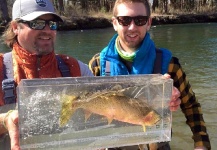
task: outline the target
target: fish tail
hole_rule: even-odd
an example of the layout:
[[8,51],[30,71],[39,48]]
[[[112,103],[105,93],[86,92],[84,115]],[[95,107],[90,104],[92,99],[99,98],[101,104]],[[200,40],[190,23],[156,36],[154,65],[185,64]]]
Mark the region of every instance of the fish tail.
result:
[[146,132],[146,127],[143,123],[142,128],[143,126],[143,131]]
[[74,107],[73,109],[73,104],[74,100],[75,100],[79,97],[75,96],[63,95],[61,99],[62,105],[60,117],[59,123],[61,128],[62,127],[68,123],[66,122],[68,122],[75,111]]
[[156,143],[152,143],[148,144],[149,149],[152,150],[157,150],[158,148],[158,144]]

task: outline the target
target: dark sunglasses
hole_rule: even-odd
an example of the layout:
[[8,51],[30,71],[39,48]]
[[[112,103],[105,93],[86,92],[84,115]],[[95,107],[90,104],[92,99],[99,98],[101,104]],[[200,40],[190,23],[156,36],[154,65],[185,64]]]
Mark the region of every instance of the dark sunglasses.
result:
[[135,25],[140,26],[142,26],[146,24],[148,20],[149,16],[137,16],[133,17],[127,16],[117,16],[116,18],[118,21],[120,25],[125,26],[129,26],[131,24],[132,20],[134,21]]
[[56,21],[48,20],[44,20],[39,19],[35,20],[29,21],[21,20],[20,20],[17,22],[27,24],[31,29],[38,30],[43,30],[47,24],[50,28],[50,30],[57,30],[58,24],[58,22]]

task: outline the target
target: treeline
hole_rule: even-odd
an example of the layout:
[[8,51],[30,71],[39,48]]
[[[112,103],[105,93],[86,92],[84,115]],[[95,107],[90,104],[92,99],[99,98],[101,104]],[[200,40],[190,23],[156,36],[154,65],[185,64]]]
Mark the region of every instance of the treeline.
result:
[[[114,3],[115,0],[51,0],[56,8],[60,14],[66,14],[68,10],[69,11],[73,9],[75,10],[73,11],[79,11],[79,10],[84,13],[84,14],[89,12],[92,11],[100,12],[104,13],[111,12],[113,7]],[[74,12],[77,13],[79,12]]]
[[[217,9],[217,0],[149,0],[150,4],[151,4],[152,12],[157,13],[166,13],[164,14],[171,13],[198,13],[215,12]],[[99,11],[103,13],[111,12],[115,0],[52,0],[56,8],[60,14],[64,14],[68,10],[73,8],[77,10],[78,8],[82,10],[82,12],[87,13],[90,11]]]
[[[152,10],[153,13],[168,14],[179,13],[177,14],[188,13],[212,13],[217,11],[217,0],[149,0]],[[92,11],[103,13],[111,13],[115,0],[51,0],[53,3],[57,11],[62,15],[67,15],[65,16],[74,15],[81,15],[81,13],[84,15],[88,15],[88,13]],[[9,11],[12,7],[12,3],[13,5],[14,0],[7,0],[8,1],[8,5]]]
[[177,12],[179,11],[185,13],[198,13],[211,12],[215,12],[217,7],[217,0],[170,0],[170,4],[168,0],[153,0],[152,9],[153,12],[155,12],[155,11],[158,7],[161,13]]

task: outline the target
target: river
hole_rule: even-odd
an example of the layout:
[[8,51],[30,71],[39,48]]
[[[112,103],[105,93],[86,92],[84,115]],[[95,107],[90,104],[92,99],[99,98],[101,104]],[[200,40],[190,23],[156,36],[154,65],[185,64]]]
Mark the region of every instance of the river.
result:
[[[217,114],[216,116],[217,108],[217,54],[217,23],[205,23],[201,24],[188,24],[153,26],[150,31],[150,35],[154,40],[157,47],[162,47],[170,49],[174,56],[178,57],[185,71],[195,93],[202,106],[204,117],[210,137],[211,143],[213,149],[217,148]],[[107,28],[105,29],[84,30],[70,31],[60,31],[57,35],[57,42],[55,46],[58,53],[64,53],[73,56],[86,63],[94,54],[98,52],[107,44],[109,40],[115,33],[113,28]],[[171,144],[171,148],[175,150],[181,150],[186,149],[188,150],[193,149],[193,141],[191,138],[192,135],[189,127],[185,123],[185,118],[180,109],[178,111],[173,113],[173,132]],[[9,51],[5,46],[1,44],[1,52]]]

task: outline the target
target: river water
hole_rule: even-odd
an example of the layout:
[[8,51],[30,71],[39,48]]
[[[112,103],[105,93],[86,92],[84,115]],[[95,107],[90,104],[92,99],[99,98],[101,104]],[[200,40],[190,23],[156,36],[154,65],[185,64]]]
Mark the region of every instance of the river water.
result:
[[[173,55],[179,58],[181,64],[185,71],[195,93],[202,106],[204,117],[210,137],[211,143],[213,149],[217,149],[217,114],[216,116],[217,108],[217,54],[217,23],[205,23],[203,24],[189,24],[171,25],[153,26],[150,31],[151,36],[154,40],[157,47],[162,47],[170,49],[172,51]],[[73,56],[86,63],[93,55],[101,50],[108,42],[115,32],[114,32],[113,28],[108,28],[104,29],[85,30],[69,31],[59,31],[57,35],[56,52],[66,54]],[[173,113],[173,132],[171,144],[172,149],[179,150],[187,149],[188,150],[193,149],[193,141],[191,138],[192,135],[189,127],[185,123],[185,118],[180,109],[178,111]],[[1,52],[6,52],[8,50],[5,45],[0,44]]]

